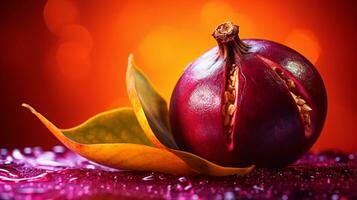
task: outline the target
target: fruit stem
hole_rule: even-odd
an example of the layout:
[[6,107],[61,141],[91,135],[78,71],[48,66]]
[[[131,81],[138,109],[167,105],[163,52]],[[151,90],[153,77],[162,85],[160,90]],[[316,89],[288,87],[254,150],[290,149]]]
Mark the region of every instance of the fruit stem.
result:
[[236,52],[240,55],[248,53],[249,47],[249,46],[242,41],[240,39],[238,34],[239,32],[239,26],[236,25],[231,22],[227,22],[223,23],[218,26],[217,27],[212,34],[213,36],[216,40],[218,44],[219,48],[221,54],[227,56],[228,53],[232,50]]

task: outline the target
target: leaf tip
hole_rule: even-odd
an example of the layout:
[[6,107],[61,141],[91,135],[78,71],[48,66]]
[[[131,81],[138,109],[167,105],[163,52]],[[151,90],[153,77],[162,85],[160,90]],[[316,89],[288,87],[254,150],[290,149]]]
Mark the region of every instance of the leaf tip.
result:
[[22,103],[21,106],[26,108],[33,113],[36,113],[36,111],[33,107],[28,104],[24,103]]
[[133,66],[132,67],[134,60],[134,56],[131,52],[128,57],[127,72],[126,71],[127,75],[128,75],[128,74]]
[[132,53],[130,53],[128,58],[129,62],[132,60],[133,60],[134,56]]

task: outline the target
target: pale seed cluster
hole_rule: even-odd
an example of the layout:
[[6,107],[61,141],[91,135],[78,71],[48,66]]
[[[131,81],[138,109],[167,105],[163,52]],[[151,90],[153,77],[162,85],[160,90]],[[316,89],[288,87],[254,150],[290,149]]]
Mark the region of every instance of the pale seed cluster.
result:
[[283,71],[279,70],[277,70],[274,66],[273,69],[279,76],[283,80],[290,91],[290,93],[294,99],[299,111],[304,123],[310,128],[311,122],[310,112],[312,111],[311,107],[307,105],[306,101],[301,97],[297,95],[296,95],[292,92],[295,88],[296,87],[294,81],[286,76],[285,76]]
[[222,110],[224,119],[224,123],[226,135],[229,136],[233,130],[233,123],[232,119],[234,114],[236,110],[235,101],[237,94],[236,88],[237,84],[237,68],[235,64],[233,64],[228,74],[228,79],[225,92],[224,93],[224,102]]

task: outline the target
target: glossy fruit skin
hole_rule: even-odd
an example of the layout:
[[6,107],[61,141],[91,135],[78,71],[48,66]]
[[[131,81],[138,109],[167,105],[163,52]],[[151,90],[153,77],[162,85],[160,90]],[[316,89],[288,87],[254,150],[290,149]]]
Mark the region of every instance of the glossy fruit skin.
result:
[[[221,45],[213,48],[199,57],[188,66],[177,83],[171,97],[170,106],[170,123],[174,137],[181,150],[188,151],[221,165],[239,167],[253,164],[262,167],[281,167],[293,162],[310,149],[319,136],[325,120],[327,108],[327,100],[325,87],[321,77],[314,66],[305,58],[294,50],[283,45],[268,40],[250,39],[241,41],[249,46],[249,51],[241,55],[231,54],[223,56],[220,52]],[[223,99],[222,95],[225,91],[227,63],[236,63],[239,69],[238,80],[237,110],[234,120],[234,127],[233,132],[229,140],[225,137],[222,112]],[[311,114],[311,129],[305,133],[305,128],[294,100],[283,82],[272,69],[273,65],[282,68],[287,75],[294,80],[299,95],[303,97],[312,109]]]

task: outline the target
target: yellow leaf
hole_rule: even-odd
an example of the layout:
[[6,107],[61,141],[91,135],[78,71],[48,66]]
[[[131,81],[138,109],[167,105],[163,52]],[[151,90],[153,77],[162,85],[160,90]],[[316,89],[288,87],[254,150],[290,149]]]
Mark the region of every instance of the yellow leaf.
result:
[[78,126],[70,129],[59,129],[52,123],[30,106],[24,103],[23,106],[29,109],[63,144],[73,151],[92,161],[111,167],[128,170],[149,171],[154,171],[180,175],[188,175],[197,174],[186,163],[172,152],[154,147],[153,143],[148,139],[138,123],[132,108],[121,108],[101,113],[95,116]]
[[157,147],[164,148],[168,147],[174,149],[178,149],[170,130],[168,115],[168,111],[166,101],[155,91],[150,83],[143,73],[137,68],[135,66],[133,59],[133,55],[129,55],[128,64],[126,75],[126,82],[128,95],[132,105],[135,113],[141,126],[145,132],[147,136]]
[[248,174],[254,167],[254,166],[243,168],[223,167],[215,164],[196,155],[186,152],[178,150],[177,146],[173,139],[168,120],[168,112],[167,105],[164,99],[157,93],[143,73],[136,66],[133,59],[133,55],[130,55],[128,61],[128,65],[126,77],[127,88],[130,101],[133,107],[135,113],[140,124],[148,138],[158,147],[162,148],[166,148],[181,158],[193,169],[203,174],[214,176],[222,176],[232,174]]
[[246,168],[222,167],[191,153],[179,150],[174,140],[169,126],[167,105],[164,99],[155,91],[150,83],[143,73],[135,66],[132,55],[130,54],[126,80],[129,97],[132,104],[133,108],[121,108],[101,113],[95,116],[78,126],[68,129],[59,129],[42,115],[30,106],[26,104],[22,104],[39,118],[39,119],[63,144],[73,151],[92,161],[111,167],[128,170],[149,171],[154,171],[180,175],[191,175],[199,173],[214,176],[222,176],[232,174],[245,174],[250,172],[253,168],[253,166]]

